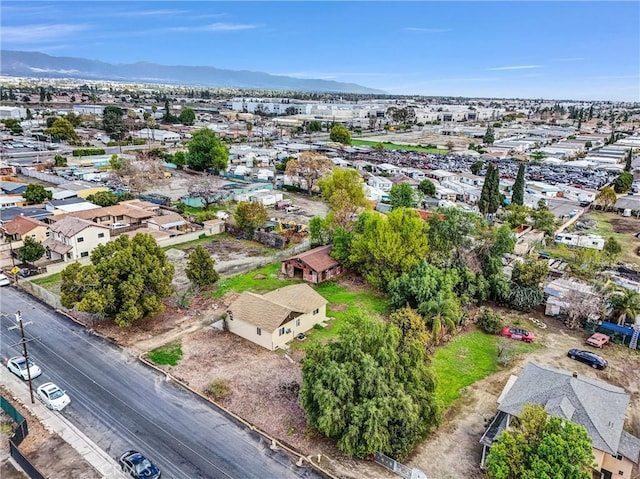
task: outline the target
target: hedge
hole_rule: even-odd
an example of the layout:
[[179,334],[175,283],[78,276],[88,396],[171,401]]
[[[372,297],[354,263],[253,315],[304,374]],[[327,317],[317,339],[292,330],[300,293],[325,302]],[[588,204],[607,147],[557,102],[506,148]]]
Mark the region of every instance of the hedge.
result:
[[75,157],[86,156],[100,155],[104,155],[105,154],[105,150],[103,149],[91,148],[89,149],[77,149],[72,151],[72,155]]

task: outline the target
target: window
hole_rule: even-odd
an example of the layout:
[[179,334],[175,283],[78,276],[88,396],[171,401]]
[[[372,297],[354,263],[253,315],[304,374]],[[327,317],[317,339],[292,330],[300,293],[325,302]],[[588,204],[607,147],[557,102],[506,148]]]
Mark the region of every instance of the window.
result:
[[315,315],[319,313],[319,309],[315,309],[313,312],[313,315]]
[[80,256],[82,257],[86,257],[90,254],[87,252],[82,252]]
[[99,233],[98,236],[98,238],[102,238],[106,235],[103,233]]
[[257,328],[257,331],[256,332],[258,336],[261,336],[261,328]]
[[611,454],[612,457],[618,460],[622,460],[622,455],[619,454],[615,455]]
[[283,327],[279,329],[279,336],[281,336],[285,334],[285,328]]
[[84,238],[82,237],[78,237],[77,240],[78,244],[79,243],[84,241]]
[[299,327],[300,325],[300,319],[298,319],[300,318],[296,319],[296,327]]

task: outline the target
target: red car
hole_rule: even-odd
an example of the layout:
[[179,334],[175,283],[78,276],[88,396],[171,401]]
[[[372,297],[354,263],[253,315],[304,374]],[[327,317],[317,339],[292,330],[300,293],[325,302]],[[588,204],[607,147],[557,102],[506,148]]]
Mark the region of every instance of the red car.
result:
[[601,348],[610,341],[610,337],[607,335],[600,333],[594,333],[593,335],[586,340],[586,344],[599,348]]
[[535,337],[533,333],[523,329],[509,327],[505,327],[501,332],[501,336],[509,337],[510,338],[516,340],[524,341],[529,343],[534,341]]

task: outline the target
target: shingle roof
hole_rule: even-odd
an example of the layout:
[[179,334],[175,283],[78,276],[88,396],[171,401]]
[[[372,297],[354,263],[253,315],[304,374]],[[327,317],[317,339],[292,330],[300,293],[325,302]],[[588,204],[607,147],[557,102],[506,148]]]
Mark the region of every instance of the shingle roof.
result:
[[299,315],[311,312],[326,304],[327,300],[322,297],[309,286],[305,284],[298,284],[284,287],[261,296],[255,293],[243,292],[228,308],[234,319],[245,321],[271,333],[284,323]]
[[339,263],[333,258],[330,255],[332,249],[332,245],[320,246],[322,247],[315,248],[303,253],[287,259],[286,261],[297,259],[308,265],[311,269],[317,272],[321,272],[338,265]]
[[620,444],[618,448],[618,452],[625,457],[635,463],[638,464],[640,457],[640,439],[639,439],[624,431],[623,430],[620,440]]
[[108,230],[109,228],[84,219],[69,216],[49,226],[52,232],[59,233],[65,237],[69,238],[74,236],[89,227],[96,227]]
[[58,254],[63,255],[72,250],[72,246],[65,244],[57,240],[51,238],[47,238],[43,243],[44,247]]
[[16,216],[10,221],[3,225],[3,228],[8,234],[13,235],[15,234],[24,235],[35,228],[41,226],[47,227],[48,225],[45,223],[36,219],[24,216]]
[[631,397],[622,389],[582,375],[575,377],[569,372],[532,363],[527,363],[513,385],[500,403],[499,410],[515,416],[519,415],[524,405],[528,403],[543,405],[550,414],[568,419],[585,427],[595,448],[614,455],[618,453],[621,442],[625,414]]

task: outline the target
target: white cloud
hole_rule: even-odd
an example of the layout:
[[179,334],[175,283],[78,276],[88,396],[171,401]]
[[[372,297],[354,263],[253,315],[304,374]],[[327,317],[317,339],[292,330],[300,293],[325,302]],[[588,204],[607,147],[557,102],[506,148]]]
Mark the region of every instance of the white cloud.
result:
[[219,32],[242,31],[256,29],[260,27],[260,25],[252,24],[245,24],[223,23],[219,22],[201,26],[183,26],[167,28],[165,31],[176,32]]
[[540,68],[543,66],[539,65],[517,65],[513,66],[505,66],[499,67],[489,68],[486,70],[493,71],[502,71],[519,70],[523,70]]
[[37,25],[11,26],[4,26],[2,29],[2,38],[3,42],[14,44],[35,43],[58,40],[88,29],[90,25],[80,24],[41,24]]
[[450,29],[442,28],[436,28],[416,27],[406,27],[402,29],[405,31],[415,32],[432,33],[440,33],[452,31]]

